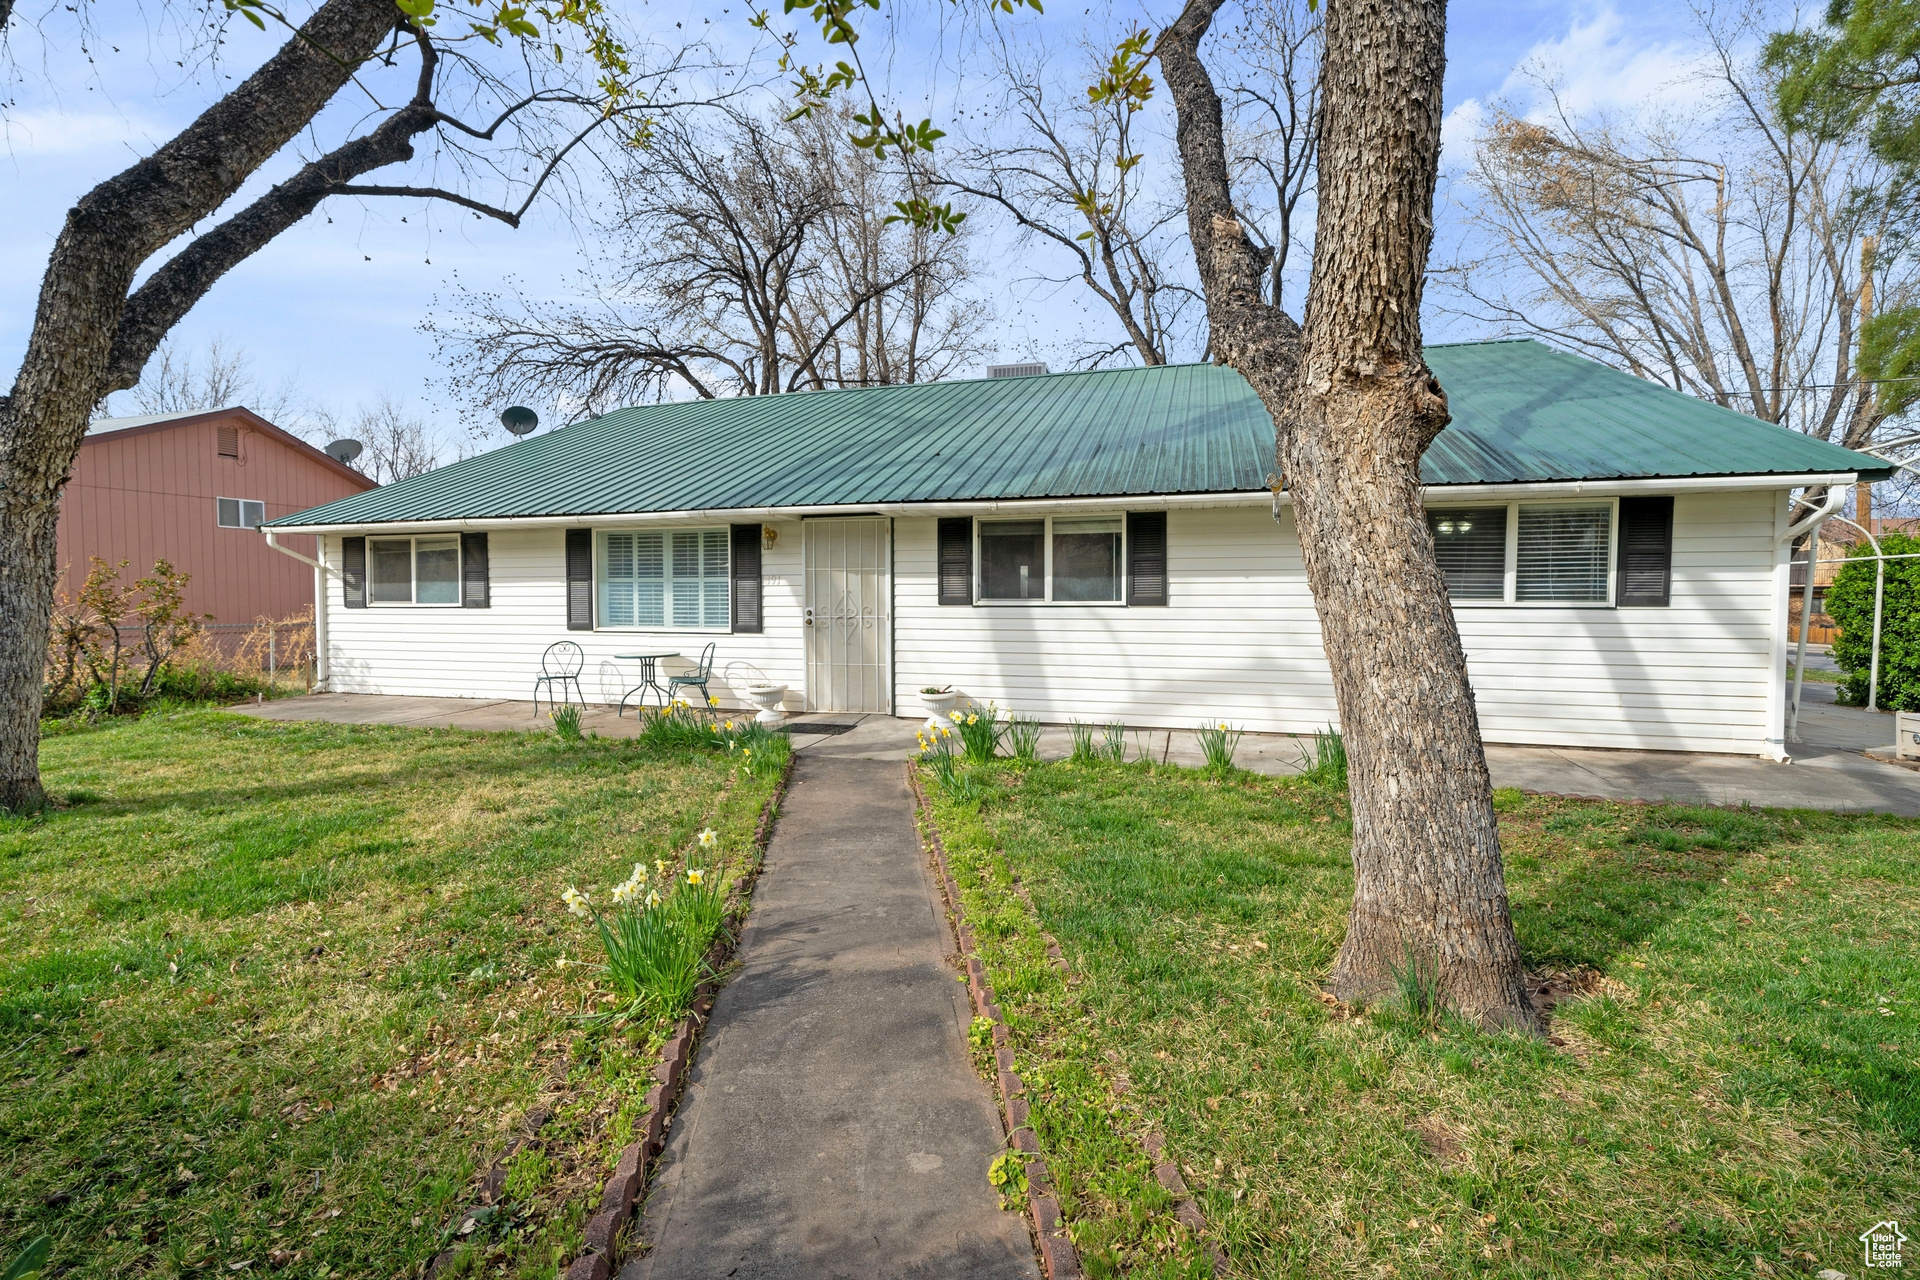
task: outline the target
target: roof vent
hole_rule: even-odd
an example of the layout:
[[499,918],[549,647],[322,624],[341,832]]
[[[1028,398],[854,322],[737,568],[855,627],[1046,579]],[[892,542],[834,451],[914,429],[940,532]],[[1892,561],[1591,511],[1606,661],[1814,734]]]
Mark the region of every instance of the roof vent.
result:
[[1024,362],[1020,363],[999,364],[987,366],[986,374],[987,378],[1013,378],[1045,375],[1050,371],[1044,362]]

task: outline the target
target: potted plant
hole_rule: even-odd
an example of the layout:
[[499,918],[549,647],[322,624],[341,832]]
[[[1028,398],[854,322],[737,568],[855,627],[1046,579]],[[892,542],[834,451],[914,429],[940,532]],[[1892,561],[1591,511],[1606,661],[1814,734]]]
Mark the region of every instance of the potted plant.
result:
[[783,684],[749,685],[745,691],[747,698],[759,709],[755,717],[757,723],[767,726],[776,726],[784,722],[784,713],[780,708],[787,691],[787,686]]
[[951,686],[929,687],[922,688],[919,692],[919,697],[928,713],[930,722],[946,723],[960,696]]

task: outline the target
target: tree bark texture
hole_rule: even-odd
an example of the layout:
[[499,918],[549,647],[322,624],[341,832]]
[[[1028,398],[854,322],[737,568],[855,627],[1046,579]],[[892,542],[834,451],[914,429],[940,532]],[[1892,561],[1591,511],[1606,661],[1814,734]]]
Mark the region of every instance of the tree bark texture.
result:
[[[114,353],[135,275],[146,260],[222,205],[242,183],[304,127],[394,29],[400,16],[390,0],[328,0],[269,61],[157,151],[90,191],[69,213],[49,259],[26,352],[10,394],[0,400],[0,808],[33,807],[44,801],[37,766],[38,725],[47,634],[58,568],[55,561],[58,502],[96,403],[113,388],[112,367],[137,375],[151,344],[136,362]],[[230,255],[146,294],[156,313],[180,314],[237,258]]]
[[1421,504],[1419,460],[1449,419],[1445,394],[1424,363],[1419,313],[1432,232],[1431,209],[1438,164],[1445,25],[1444,0],[1331,0],[1327,7],[1315,254],[1303,326],[1260,299],[1260,260],[1231,207],[1217,95],[1199,55],[1200,42],[1221,0],[1192,0],[1158,47],[1176,109],[1192,236],[1207,299],[1214,357],[1245,375],[1276,420],[1279,472],[1288,493],[1331,669],[1349,758],[1355,888],[1348,932],[1330,978],[1339,999],[1376,998],[1411,980],[1483,1024],[1538,1029],[1511,922],[1482,741],[1462,647]]

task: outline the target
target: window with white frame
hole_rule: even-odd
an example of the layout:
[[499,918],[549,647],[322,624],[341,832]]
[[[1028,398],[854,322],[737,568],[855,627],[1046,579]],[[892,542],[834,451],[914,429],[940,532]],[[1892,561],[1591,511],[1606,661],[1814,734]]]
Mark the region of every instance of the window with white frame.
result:
[[456,534],[367,539],[367,594],[370,605],[406,604],[459,606],[460,600],[461,564],[460,536]]
[[264,522],[264,503],[259,501],[221,497],[216,499],[216,518],[218,527],[226,528],[255,529]]
[[715,529],[607,531],[598,535],[598,625],[607,628],[661,628],[723,630],[730,626],[730,531],[724,527]]
[[1447,580],[1450,597],[1457,602],[1606,605],[1613,603],[1615,499],[1429,508],[1427,517],[1437,560]]
[[980,602],[1118,603],[1124,599],[1125,517],[1118,514],[1061,516],[1010,520],[978,520],[977,525]]

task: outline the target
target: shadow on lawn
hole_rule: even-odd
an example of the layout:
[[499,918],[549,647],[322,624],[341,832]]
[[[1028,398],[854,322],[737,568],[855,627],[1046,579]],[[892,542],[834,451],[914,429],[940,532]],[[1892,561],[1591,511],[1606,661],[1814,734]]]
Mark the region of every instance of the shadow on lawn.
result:
[[[1512,850],[1509,882],[1517,934],[1530,969],[1585,965],[1620,976],[1622,959],[1636,952],[1660,960],[1660,987],[1707,996],[1730,1038],[1713,1046],[1726,1099],[1766,1105],[1826,1106],[1831,1095],[1850,1094],[1865,1111],[1911,1146],[1920,1146],[1920,1075],[1873,1022],[1865,972],[1886,966],[1808,915],[1766,918],[1751,897],[1758,886],[1743,878],[1730,887],[1725,874],[1743,856],[1756,853],[1791,854],[1804,838],[1837,835],[1849,819],[1817,813],[1664,805],[1636,812],[1615,806],[1563,805],[1538,822],[1517,822],[1502,837]],[[1602,997],[1577,1003],[1567,1013],[1595,1038],[1615,1049],[1638,1049],[1647,1022],[1662,1015]],[[1874,980],[1889,987],[1904,985],[1889,969]],[[1657,938],[1655,952],[1638,950]]]
[[1613,958],[1642,942],[1720,891],[1720,878],[1731,859],[1778,843],[1785,835],[1778,819],[1762,811],[1685,806],[1666,806],[1639,812],[1612,807],[1565,807],[1517,832],[1503,830],[1503,844],[1509,845],[1509,885],[1519,942],[1533,969],[1587,965],[1604,970]]

